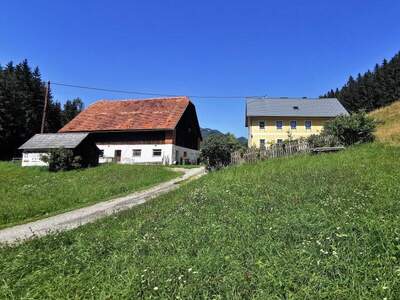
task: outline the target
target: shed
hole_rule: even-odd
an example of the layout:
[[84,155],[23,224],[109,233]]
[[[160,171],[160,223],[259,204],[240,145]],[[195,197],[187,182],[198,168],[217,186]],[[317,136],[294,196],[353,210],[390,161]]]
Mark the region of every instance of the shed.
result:
[[35,135],[21,146],[18,148],[23,151],[22,166],[46,166],[47,164],[41,160],[41,157],[48,154],[50,150],[62,148],[73,150],[74,155],[82,157],[82,163],[84,167],[93,166],[97,165],[99,157],[100,151],[92,139],[89,133],[48,133],[46,134],[37,134]]

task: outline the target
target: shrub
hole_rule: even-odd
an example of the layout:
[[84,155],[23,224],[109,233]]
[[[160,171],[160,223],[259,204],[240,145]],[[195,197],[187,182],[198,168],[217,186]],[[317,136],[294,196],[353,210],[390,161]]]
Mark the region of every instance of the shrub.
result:
[[317,135],[319,134],[314,134],[309,136],[306,140],[308,144],[312,147],[331,147],[342,146],[342,145],[340,141],[336,136],[323,134]]
[[240,149],[240,146],[236,140],[234,141],[231,135],[212,135],[208,136],[202,144],[201,149],[201,159],[206,165],[209,170],[219,169],[230,164],[231,158],[231,152]]
[[64,171],[83,167],[82,166],[82,160],[80,156],[75,156],[72,150],[63,148],[58,148],[60,149],[55,149],[50,151],[47,156],[42,156],[41,160],[49,164],[48,165],[49,171],[55,172],[60,171]]
[[325,124],[324,129],[322,133],[323,136],[327,136],[331,135],[337,138],[341,144],[346,145],[358,144],[362,143],[371,142],[375,139],[373,133],[377,123],[364,112],[359,112],[348,116],[344,115],[339,116],[334,119],[329,121]]

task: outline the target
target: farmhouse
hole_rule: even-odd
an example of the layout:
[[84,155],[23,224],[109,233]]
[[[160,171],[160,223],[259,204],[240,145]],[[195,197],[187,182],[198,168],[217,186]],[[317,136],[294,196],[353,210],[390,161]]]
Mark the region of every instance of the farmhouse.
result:
[[81,157],[82,166],[84,167],[97,165],[100,151],[88,133],[50,133],[46,134],[37,134],[35,135],[21,146],[18,148],[23,151],[22,156],[22,166],[46,166],[47,164],[42,159],[42,157],[48,155],[50,150],[62,148],[72,150],[74,155]]
[[248,146],[260,147],[282,142],[290,137],[294,139],[308,136],[312,134],[319,134],[323,128],[325,122],[339,115],[348,114],[346,110],[336,98],[311,99],[303,98],[268,98],[250,97],[246,99],[246,127],[248,127]]
[[164,98],[117,100],[101,100],[91,105],[61,129],[59,133],[90,133],[97,146],[101,150],[100,163],[112,161],[123,163],[160,163],[164,164],[187,163],[197,163],[200,143],[202,138],[194,104],[185,96]]

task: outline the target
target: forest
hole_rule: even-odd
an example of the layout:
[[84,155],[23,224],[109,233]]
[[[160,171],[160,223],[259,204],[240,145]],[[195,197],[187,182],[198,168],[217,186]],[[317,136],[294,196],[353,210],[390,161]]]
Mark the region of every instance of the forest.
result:
[[342,88],[334,90],[333,89],[320,97],[323,98],[338,98],[340,102],[344,105],[346,109],[352,112],[363,110],[368,112],[381,107],[386,106],[400,99],[400,51],[393,58],[388,61],[385,58],[381,64],[376,64],[373,70],[369,70],[362,74],[358,74],[356,78],[350,76],[347,82]]
[[[2,67],[0,64],[0,160],[9,160],[18,155],[17,148],[36,133],[40,133],[46,89],[46,84],[41,77],[40,71],[38,67],[32,68],[26,59],[20,63],[15,65],[11,62]],[[62,107],[60,102],[54,100],[50,89],[49,91],[48,98],[47,117],[45,123],[44,132],[56,132],[83,109],[83,101],[78,98],[71,100],[67,100]]]

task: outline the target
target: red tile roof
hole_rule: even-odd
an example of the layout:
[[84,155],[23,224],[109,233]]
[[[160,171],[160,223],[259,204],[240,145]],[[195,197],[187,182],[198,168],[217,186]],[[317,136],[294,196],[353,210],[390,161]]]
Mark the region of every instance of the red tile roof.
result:
[[155,98],[149,99],[108,100],[101,100],[91,105],[58,131],[60,132],[117,131],[150,130],[174,129],[190,102],[189,97],[183,96],[181,97]]

